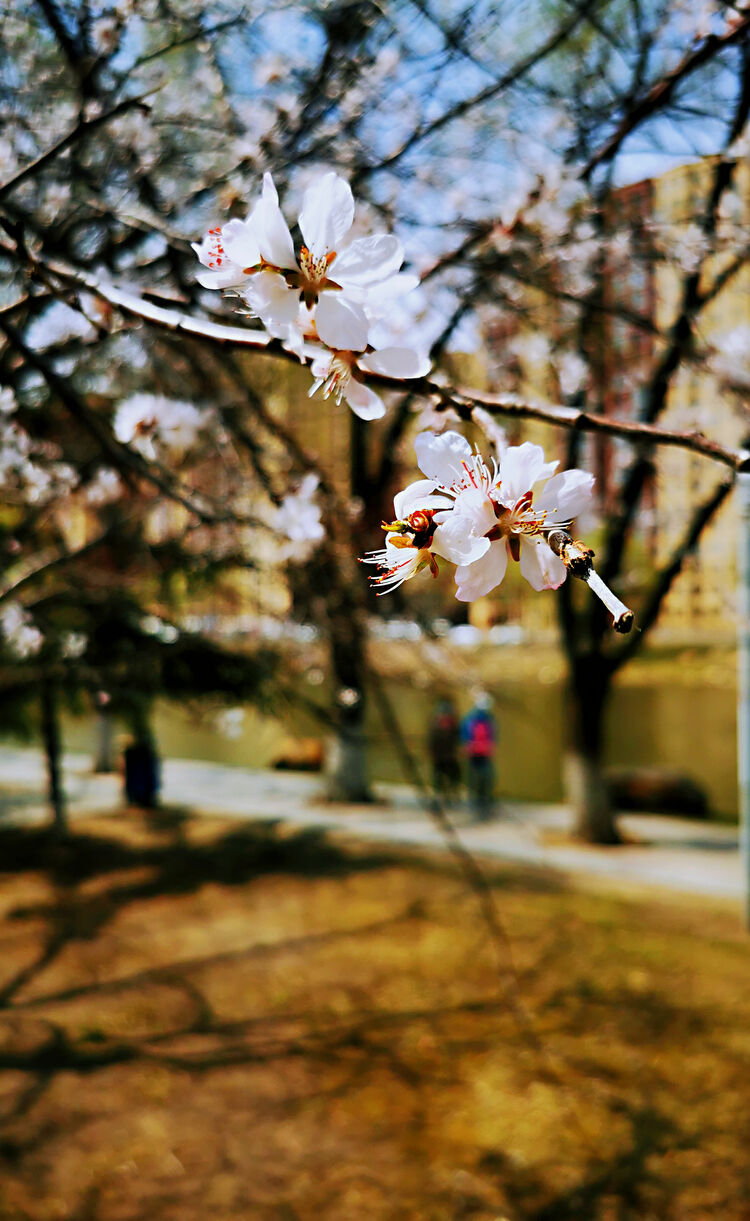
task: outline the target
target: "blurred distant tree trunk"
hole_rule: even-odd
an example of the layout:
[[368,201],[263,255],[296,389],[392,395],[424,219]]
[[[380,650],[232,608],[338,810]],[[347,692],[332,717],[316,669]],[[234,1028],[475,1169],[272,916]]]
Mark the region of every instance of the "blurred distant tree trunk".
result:
[[42,733],[46,757],[48,778],[48,796],[53,815],[53,824],[56,835],[64,836],[68,830],[68,824],[62,778],[62,747],[58,712],[57,689],[53,679],[44,678],[41,685],[41,713]]
[[98,774],[107,774],[115,770],[113,753],[114,749],[114,725],[111,713],[107,709],[101,708],[96,712],[96,750],[94,764],[94,772]]
[[576,808],[576,834],[585,841],[603,844],[614,844],[620,842],[604,770],[604,739],[605,715],[611,684],[611,672],[607,662],[600,652],[595,650],[571,657],[569,697],[571,715],[568,748],[566,761],[569,795]]
[[[367,777],[366,705],[367,631],[359,574],[355,564],[344,555],[344,549],[356,557],[358,546],[355,531],[343,535],[339,543],[341,551],[336,564],[336,576],[329,589],[327,611],[335,714],[337,725],[333,754],[329,767],[327,793],[330,800],[359,803],[373,800]],[[352,414],[350,421],[349,472],[350,496],[358,495],[363,484],[366,467],[366,436],[362,421]],[[338,521],[332,524],[335,532],[343,523]]]
[[330,651],[337,725],[333,755],[329,768],[327,794],[330,800],[357,803],[370,801],[372,797],[368,784],[365,720],[366,710],[365,660],[366,650],[366,631],[360,615],[348,599],[338,597],[329,612]]

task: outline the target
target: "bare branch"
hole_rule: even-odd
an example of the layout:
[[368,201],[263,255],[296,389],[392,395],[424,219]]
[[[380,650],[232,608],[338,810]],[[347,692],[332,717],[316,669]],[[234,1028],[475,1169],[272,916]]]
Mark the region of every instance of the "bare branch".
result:
[[696,70],[711,60],[726,47],[744,40],[750,31],[750,13],[740,19],[728,32],[722,35],[708,35],[697,49],[686,54],[677,66],[659,81],[640,99],[635,102],[631,110],[623,117],[614,133],[591,157],[581,173],[581,177],[588,178],[597,166],[611,161],[628,135],[645,120],[668,105],[678,84]]
[[150,109],[144,104],[144,99],[157,91],[153,88],[134,97],[123,100],[111,109],[91,119],[83,119],[65,136],[4,183],[0,185],[0,200],[19,186],[23,182],[39,173],[45,166],[63,152],[77,143],[92,131],[133,108],[139,108],[145,112]]
[[639,630],[629,639],[627,643],[612,659],[612,672],[620,668],[630,659],[640,646],[647,632],[656,622],[665,598],[682,570],[686,558],[696,549],[704,530],[715,516],[734,486],[734,480],[730,479],[719,484],[708,499],[696,509],[683,538],[676,548],[668,564],[657,575],[654,585],[638,615]]
[[[382,388],[423,395],[437,400],[438,411],[452,406],[465,419],[471,418],[474,409],[480,407],[494,415],[537,420],[567,429],[616,436],[635,444],[655,444],[682,448],[705,456],[728,466],[736,472],[750,470],[750,450],[729,448],[697,431],[689,432],[661,428],[654,425],[588,413],[580,409],[557,404],[535,402],[510,394],[496,394],[472,389],[454,388],[434,381],[427,377],[404,381],[368,373],[367,381]],[[225,324],[218,324],[171,309],[151,304],[135,293],[124,291],[88,272],[50,261],[45,267],[67,283],[83,287],[122,310],[173,332],[188,334],[220,344],[255,349],[297,363],[298,358],[265,333]]]

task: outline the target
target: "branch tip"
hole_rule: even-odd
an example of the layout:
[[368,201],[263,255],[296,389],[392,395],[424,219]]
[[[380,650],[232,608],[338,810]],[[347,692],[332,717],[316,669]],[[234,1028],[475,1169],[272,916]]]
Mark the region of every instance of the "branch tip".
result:
[[634,614],[609,588],[596,572],[593,566],[594,551],[583,543],[573,539],[564,529],[553,529],[546,535],[547,542],[553,552],[558,555],[569,572],[585,582],[593,593],[599,598],[613,617],[613,629],[620,634],[629,634],[634,622]]

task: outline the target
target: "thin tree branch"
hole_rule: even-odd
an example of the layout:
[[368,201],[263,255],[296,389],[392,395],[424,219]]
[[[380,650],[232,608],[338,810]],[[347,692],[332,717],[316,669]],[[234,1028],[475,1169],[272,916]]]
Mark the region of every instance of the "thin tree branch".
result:
[[[477,406],[494,415],[537,420],[563,428],[621,437],[633,444],[646,443],[677,447],[698,453],[728,466],[737,472],[750,470],[750,450],[729,448],[697,431],[693,432],[666,429],[650,424],[590,414],[579,409],[558,404],[535,402],[510,394],[497,394],[471,389],[456,388],[436,382],[427,377],[404,381],[368,373],[368,382],[381,388],[423,395],[437,400],[437,410],[454,407],[463,418],[469,419]],[[84,288],[124,311],[173,332],[188,334],[220,344],[263,351],[296,364],[299,358],[282,348],[280,343],[265,333],[226,324],[219,324],[147,302],[138,294],[122,290],[88,272],[50,261],[42,266],[65,282]]]
[[580,174],[583,179],[588,178],[596,167],[613,159],[625,139],[637,126],[668,105],[678,84],[717,55],[726,47],[741,41],[750,33],[750,14],[740,18],[735,26],[723,35],[709,35],[697,49],[686,54],[677,66],[649,89],[645,95],[635,102],[631,110],[621,120],[614,133],[591,157]]
[[704,531],[734,487],[734,480],[730,479],[719,484],[708,499],[696,509],[685,535],[676,548],[668,564],[660,571],[644,605],[638,611],[638,630],[630,636],[627,643],[611,659],[613,673],[630,660],[642,643],[646,633],[656,621],[665,598],[682,570],[685,560],[696,548]]
[[48,163],[96,129],[129,110],[137,107],[147,113],[150,108],[144,104],[144,99],[157,90],[153,88],[137,96],[123,100],[111,109],[91,119],[83,119],[65,136],[0,186],[0,200],[28,179],[39,173]]

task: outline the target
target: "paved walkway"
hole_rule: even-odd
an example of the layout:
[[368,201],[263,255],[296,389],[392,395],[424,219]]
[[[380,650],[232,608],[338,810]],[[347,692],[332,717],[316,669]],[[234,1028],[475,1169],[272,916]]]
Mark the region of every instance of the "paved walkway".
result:
[[[571,810],[564,805],[505,803],[500,817],[490,824],[460,826],[461,837],[476,855],[503,859],[527,865],[698,894],[740,898],[743,890],[736,829],[692,820],[646,815],[623,815],[619,827],[633,842],[613,849],[568,843],[564,838],[572,823]],[[295,825],[340,828],[371,839],[441,848],[443,841],[424,806],[411,790],[400,786],[377,786],[380,803],[366,806],[331,806],[321,799],[320,777],[231,767],[201,761],[172,759],[163,764],[163,803],[194,808],[204,813],[251,819],[281,819]],[[44,761],[40,751],[0,747],[0,821],[40,822],[49,818],[44,799]],[[89,756],[68,755],[65,761],[65,784],[73,817],[114,810],[122,806],[120,777],[92,775]]]

